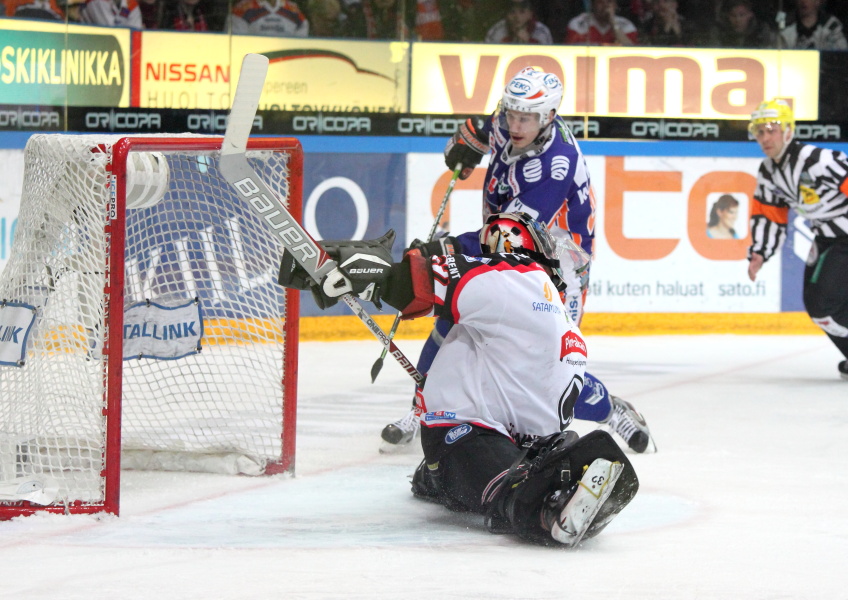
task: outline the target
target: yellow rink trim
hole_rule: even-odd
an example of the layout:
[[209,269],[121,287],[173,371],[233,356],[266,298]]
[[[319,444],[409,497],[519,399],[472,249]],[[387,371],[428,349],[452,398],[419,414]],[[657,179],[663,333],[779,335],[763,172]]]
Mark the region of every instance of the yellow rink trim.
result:
[[[707,334],[742,334],[813,335],[821,333],[821,329],[814,325],[805,312],[788,312],[784,313],[586,313],[580,330],[586,335],[684,335]],[[356,316],[321,316],[317,317],[300,317],[300,341],[335,341],[368,339],[374,337]],[[396,335],[396,339],[424,339],[429,335],[433,321],[430,317],[409,321],[402,321]],[[388,333],[395,315],[372,315],[377,323]]]

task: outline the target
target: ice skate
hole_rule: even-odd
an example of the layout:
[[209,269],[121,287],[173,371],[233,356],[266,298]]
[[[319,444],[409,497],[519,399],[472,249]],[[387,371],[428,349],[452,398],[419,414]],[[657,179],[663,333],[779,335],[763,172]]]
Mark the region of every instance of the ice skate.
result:
[[586,469],[574,492],[562,507],[562,500],[557,501],[556,495],[552,497],[549,506],[543,509],[542,516],[554,540],[568,547],[574,547],[583,539],[601,508],[611,494],[624,466],[621,463],[598,458]]
[[838,365],[838,370],[842,379],[848,381],[848,360],[842,360]]
[[655,452],[657,449],[644,417],[629,403],[616,396],[610,396],[613,407],[612,415],[606,423],[613,432],[623,439],[631,450],[638,453]]
[[382,431],[381,435],[382,441],[380,449],[380,453],[387,453],[396,452],[401,449],[409,446],[417,436],[420,430],[420,425],[419,416],[417,411],[414,407],[402,418],[385,426]]

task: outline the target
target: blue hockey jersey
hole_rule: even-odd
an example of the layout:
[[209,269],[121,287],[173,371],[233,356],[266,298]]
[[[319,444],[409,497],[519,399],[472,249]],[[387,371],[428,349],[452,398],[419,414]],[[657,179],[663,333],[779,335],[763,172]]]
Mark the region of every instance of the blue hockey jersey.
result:
[[[555,117],[550,138],[538,150],[515,156],[509,156],[513,147],[507,129],[500,126],[497,112],[486,121],[483,130],[488,133],[492,157],[487,171],[483,193],[483,221],[492,213],[523,211],[527,213],[556,233],[556,229],[566,230],[589,255],[593,255],[595,206],[588,169],[583,155],[574,137],[560,116]],[[476,231],[459,236],[464,253],[477,254],[481,251]]]

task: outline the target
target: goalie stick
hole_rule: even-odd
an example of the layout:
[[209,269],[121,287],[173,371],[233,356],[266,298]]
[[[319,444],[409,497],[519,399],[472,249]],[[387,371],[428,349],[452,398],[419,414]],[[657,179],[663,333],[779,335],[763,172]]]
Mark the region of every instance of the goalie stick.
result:
[[[428,235],[427,242],[432,242],[439,224],[446,208],[446,205],[455,186],[462,169],[462,162],[456,164],[456,166],[446,192],[444,196]],[[372,367],[371,372],[371,381],[374,383],[382,368],[388,349],[384,346],[382,353]],[[388,335],[389,339],[393,339],[395,335],[401,319],[401,312],[398,311]]]
[[331,295],[337,295],[342,291],[340,298],[369,329],[392,355],[402,367],[420,386],[425,380],[412,363],[379,326],[351,293],[352,288],[350,282],[326,252],[291,215],[285,205],[269,188],[250,165],[246,156],[247,143],[266,77],[269,61],[264,55],[248,53],[244,57],[222,145],[219,169],[225,180],[234,187],[238,194],[249,206],[277,235],[285,248],[317,284],[322,285],[325,291],[332,291]]

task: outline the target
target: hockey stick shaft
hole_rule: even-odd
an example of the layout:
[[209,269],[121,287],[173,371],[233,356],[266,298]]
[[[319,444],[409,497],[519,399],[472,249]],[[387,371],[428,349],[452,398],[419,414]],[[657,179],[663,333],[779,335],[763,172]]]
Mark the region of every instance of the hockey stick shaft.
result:
[[346,291],[341,298],[386,348],[405,370],[419,385],[425,380],[414,366],[351,294],[349,282],[343,273],[326,252],[291,215],[285,205],[265,183],[250,165],[246,156],[247,143],[259,102],[268,67],[268,58],[258,54],[247,54],[244,58],[223,142],[219,167],[221,174],[250,208],[279,238],[286,251],[290,252],[297,262],[318,285],[324,284],[329,289]]
[[[462,163],[458,163],[454,171],[448,186],[428,235],[427,242],[433,241],[438,226],[446,209],[446,205],[455,186],[462,169]],[[382,368],[387,353],[387,349],[385,346],[380,356],[372,366],[371,373],[371,381],[374,383]],[[393,339],[399,326],[402,314],[398,311],[388,335],[389,339]]]

